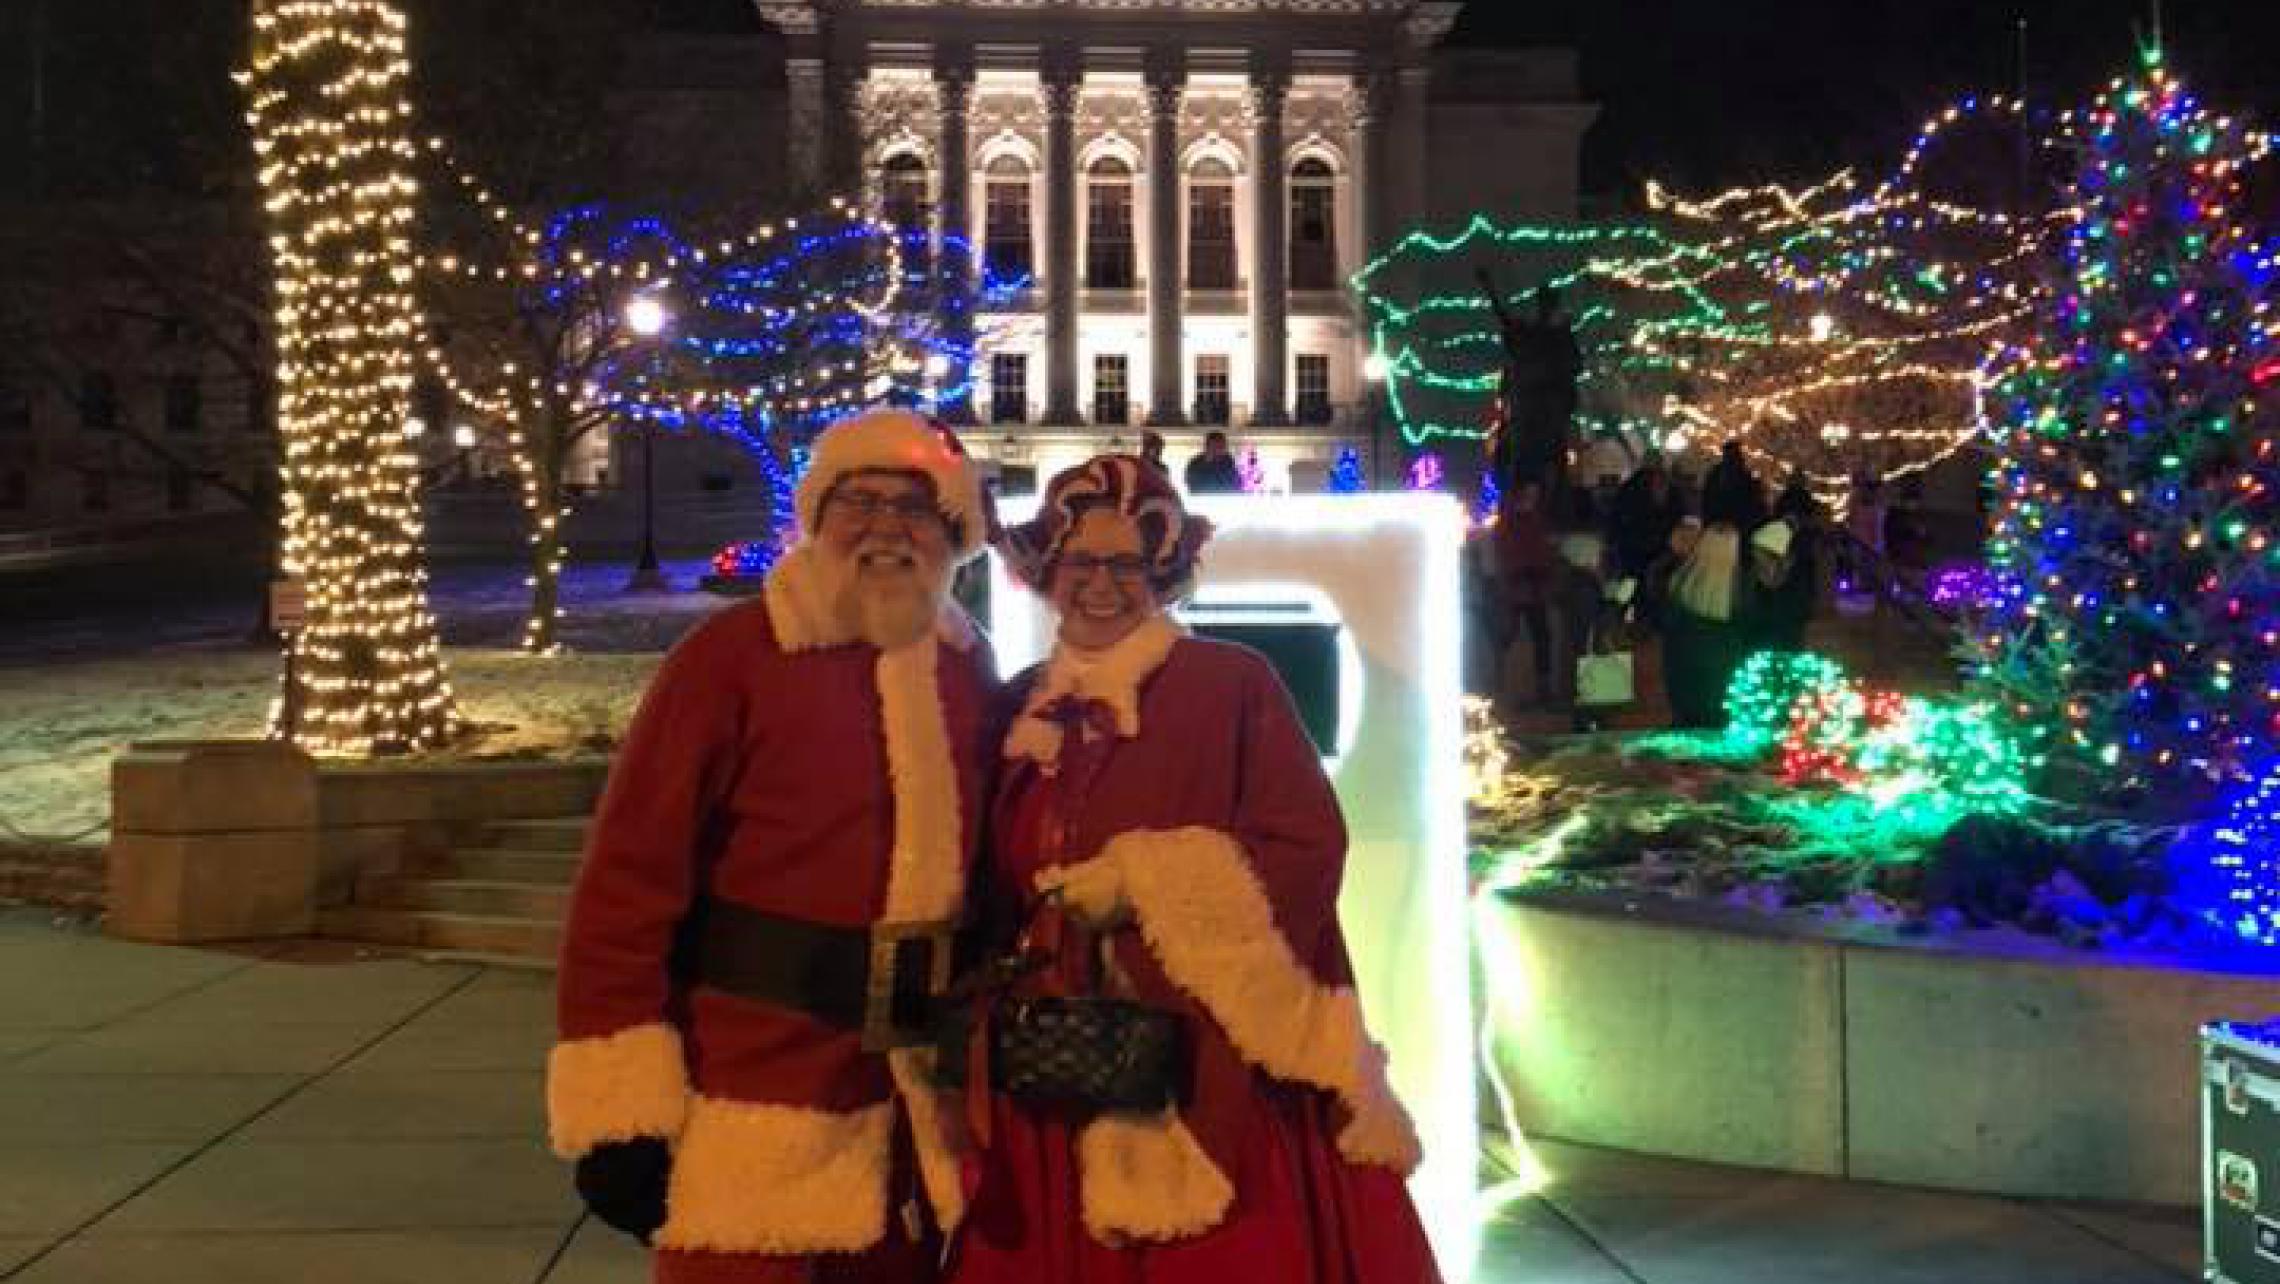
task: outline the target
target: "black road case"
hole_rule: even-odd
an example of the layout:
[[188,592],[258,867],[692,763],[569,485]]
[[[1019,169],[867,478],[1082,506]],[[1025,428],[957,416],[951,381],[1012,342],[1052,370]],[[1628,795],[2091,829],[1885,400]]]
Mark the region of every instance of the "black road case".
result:
[[2280,1284],[2280,1017],[2260,1024],[2214,1023],[2202,1029],[2202,1086],[2205,1279],[2216,1284]]

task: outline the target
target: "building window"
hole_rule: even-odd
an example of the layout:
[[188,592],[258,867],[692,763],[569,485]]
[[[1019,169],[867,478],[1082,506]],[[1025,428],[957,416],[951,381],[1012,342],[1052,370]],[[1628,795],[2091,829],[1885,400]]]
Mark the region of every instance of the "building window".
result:
[[1197,359],[1194,417],[1198,425],[1227,427],[1231,418],[1229,359],[1224,355],[1199,355]]
[[266,377],[256,374],[247,379],[243,421],[241,427],[247,431],[259,431],[265,428],[268,422],[271,385]]
[[1337,288],[1334,230],[1334,177],[1327,163],[1312,157],[1300,161],[1291,172],[1290,207],[1290,287],[1301,290],[1328,290]]
[[118,398],[115,380],[106,372],[87,372],[82,378],[79,401],[82,427],[94,430],[112,430],[118,426]]
[[31,429],[31,398],[29,392],[19,384],[6,379],[0,379],[0,433],[25,433]]
[[918,156],[908,153],[898,153],[884,161],[881,177],[881,208],[883,217],[904,232],[925,232],[928,223],[929,183],[924,163]]
[[1100,354],[1095,356],[1093,421],[1098,424],[1119,425],[1127,423],[1129,418],[1129,386],[1127,357],[1122,354]]
[[1087,263],[1086,280],[1090,288],[1106,290],[1129,289],[1135,285],[1135,251],[1133,235],[1133,177],[1129,166],[1116,157],[1102,157],[1091,166],[1088,175]]
[[1189,195],[1189,288],[1197,290],[1230,290],[1236,287],[1236,255],[1233,171],[1223,162],[1212,157],[1199,163],[1191,173]]
[[988,279],[1000,282],[1016,282],[1033,274],[1031,202],[1031,176],[1026,166],[1016,157],[1001,155],[991,161],[985,172],[984,272]]
[[1329,357],[1321,354],[1301,354],[1296,357],[1295,413],[1299,424],[1313,426],[1330,424],[1332,418],[1329,381]]
[[194,482],[191,474],[186,468],[174,467],[168,470],[166,481],[166,500],[168,511],[178,513],[191,510],[194,491]]
[[1027,418],[1028,391],[1026,353],[998,353],[991,357],[991,415],[993,423],[1025,423]]
[[24,469],[13,468],[5,471],[0,471],[0,510],[20,511],[29,507],[29,475]]
[[82,509],[88,512],[108,512],[111,506],[110,485],[110,475],[104,472],[90,469],[82,471]]
[[199,429],[202,407],[202,389],[199,377],[193,374],[180,374],[169,377],[166,382],[164,400],[165,428],[172,432],[195,432]]
[[881,178],[881,212],[884,219],[895,227],[904,248],[904,265],[907,276],[922,277],[928,273],[930,216],[929,181],[924,163],[918,156],[908,153],[898,153],[884,161]]

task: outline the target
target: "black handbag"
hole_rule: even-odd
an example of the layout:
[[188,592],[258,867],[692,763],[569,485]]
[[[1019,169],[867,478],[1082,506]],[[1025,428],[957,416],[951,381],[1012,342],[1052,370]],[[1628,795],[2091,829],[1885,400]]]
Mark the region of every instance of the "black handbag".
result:
[[[1186,1075],[1187,1054],[1184,1024],[1177,1015],[1127,999],[1095,995],[1009,994],[1039,967],[1039,957],[1027,951],[1028,931],[1014,954],[994,962],[952,992],[958,997],[942,1005],[936,1031],[937,1077],[945,1086],[967,1088],[976,1070],[986,1068],[989,1087],[1025,1104],[1153,1113],[1180,1100]],[[977,1066],[976,1021],[986,1030],[985,1064]]]

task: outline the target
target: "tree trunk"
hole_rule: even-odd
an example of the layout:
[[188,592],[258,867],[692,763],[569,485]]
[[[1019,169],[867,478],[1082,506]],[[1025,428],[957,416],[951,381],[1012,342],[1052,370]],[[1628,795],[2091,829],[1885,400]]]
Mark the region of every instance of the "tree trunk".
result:
[[541,411],[546,417],[526,443],[524,455],[526,519],[529,523],[529,584],[532,596],[521,649],[532,654],[551,654],[560,649],[560,576],[563,544],[560,523],[563,506],[562,478],[567,430],[555,411]]

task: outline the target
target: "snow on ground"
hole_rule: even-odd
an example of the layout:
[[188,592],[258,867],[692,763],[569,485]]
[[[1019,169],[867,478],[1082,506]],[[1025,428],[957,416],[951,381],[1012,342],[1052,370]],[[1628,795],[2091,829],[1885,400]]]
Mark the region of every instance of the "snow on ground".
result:
[[[0,844],[100,843],[107,838],[110,760],[135,740],[247,738],[262,733],[282,672],[276,649],[225,640],[243,631],[236,614],[218,616],[220,637],[190,639],[157,631],[148,650],[127,654],[115,629],[104,654],[92,659],[44,645],[18,650],[0,668]],[[446,666],[471,734],[439,757],[474,759],[542,759],[605,752],[614,744],[665,648],[725,599],[693,591],[646,595],[618,594],[623,572],[615,569],[572,578],[565,632],[573,651],[542,659],[507,649],[520,631],[519,578],[469,573],[439,575],[435,602],[448,641]],[[694,584],[696,568],[678,565],[674,579],[685,588]]]
[[[238,738],[260,736],[278,689],[279,660],[266,648],[174,652],[141,657],[0,670],[0,802],[0,842],[101,842],[109,813],[109,764],[131,741]],[[661,654],[574,654],[542,659],[511,651],[454,649],[446,652],[447,670],[472,733],[439,758],[542,759],[605,752],[615,743]]]

